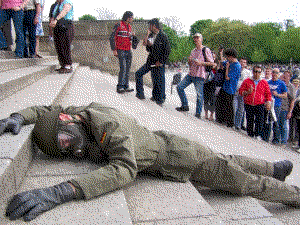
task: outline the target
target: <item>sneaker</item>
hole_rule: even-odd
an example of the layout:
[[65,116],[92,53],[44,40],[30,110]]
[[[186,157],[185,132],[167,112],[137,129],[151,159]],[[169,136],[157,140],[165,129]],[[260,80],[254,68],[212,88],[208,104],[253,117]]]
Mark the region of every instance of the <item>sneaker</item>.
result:
[[72,66],[70,69],[66,68],[62,68],[62,69],[58,71],[58,73],[63,74],[72,73],[73,71]]
[[58,72],[64,68],[65,67],[61,67],[59,68],[53,70],[57,72]]
[[151,96],[150,100],[154,102],[156,102],[156,101],[153,96],[152,98]]
[[291,173],[293,168],[293,164],[292,162],[288,160],[284,160],[284,161],[275,162],[274,165],[274,172],[273,177],[278,180],[284,182],[287,176],[289,176]]
[[180,112],[187,111],[189,111],[189,106],[182,106],[180,107],[176,107],[176,110]]
[[195,117],[199,119],[201,119],[201,115],[199,114],[195,114]]
[[123,88],[119,88],[118,90],[117,88],[117,93],[121,94],[124,93],[125,93],[125,89]]
[[124,88],[125,92],[133,92],[135,90],[131,88],[125,88],[125,90]]

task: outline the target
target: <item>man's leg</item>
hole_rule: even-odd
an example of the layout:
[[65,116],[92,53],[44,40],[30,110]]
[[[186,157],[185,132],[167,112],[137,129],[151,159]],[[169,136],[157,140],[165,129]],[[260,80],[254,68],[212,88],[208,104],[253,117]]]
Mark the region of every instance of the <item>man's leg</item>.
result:
[[178,94],[181,100],[182,107],[184,107],[188,106],[188,102],[184,89],[189,86],[192,82],[192,77],[190,75],[186,75],[184,79],[178,84],[177,89]]
[[204,79],[202,78],[197,77],[193,77],[193,81],[195,88],[197,96],[196,109],[196,115],[197,115],[201,116],[203,103],[203,93]]
[[278,144],[280,142],[279,137],[280,139],[279,123],[280,107],[274,107],[275,112],[277,120],[277,122],[274,122],[273,125],[273,138],[272,143],[274,144]]
[[258,105],[256,106],[255,115],[255,132],[254,134],[257,138],[258,136],[262,137],[262,133],[264,118],[264,111],[265,107],[263,103],[262,105]]
[[127,51],[126,54],[126,64],[125,77],[124,88],[127,89],[129,88],[129,77],[130,71],[132,60],[132,53],[131,51]]
[[144,95],[143,80],[143,76],[150,71],[150,67],[147,63],[145,64],[135,73],[136,85],[136,97],[140,98],[144,98],[145,97]]
[[3,32],[3,28],[5,24],[6,24],[9,19],[10,18],[8,14],[8,10],[4,9],[2,10],[0,10],[0,28],[1,26],[0,33],[0,48],[6,48],[8,47],[8,43],[7,42],[5,36]]
[[121,89],[121,88],[125,88],[124,86],[125,82],[126,70],[126,52],[123,50],[117,50],[118,54],[120,70],[119,73],[117,88],[117,91]]
[[217,96],[216,103],[216,122],[220,123],[221,125],[224,121],[224,104],[223,106],[224,100],[224,92],[223,88],[221,88]]
[[[250,196],[262,200],[272,202],[276,202],[294,206],[300,207],[300,193],[298,188],[287,184],[271,177],[248,173],[239,165],[221,155],[214,154],[213,152],[205,152],[205,161],[202,161],[197,167],[191,177],[191,179],[201,182],[201,184],[215,190],[217,189],[227,191],[242,196]],[[258,160],[251,168],[260,166],[260,171],[266,171],[266,174],[271,174],[270,165],[265,164],[265,168],[261,165],[261,161]],[[203,158],[203,153],[202,151],[198,154]],[[241,160],[237,158],[233,160]]]
[[[7,20],[1,29],[5,38],[7,46],[11,49],[9,50],[12,50],[11,47],[13,44],[12,36],[12,32],[11,19],[10,19],[8,20]],[[1,48],[2,48],[1,44],[0,47]]]
[[255,117],[254,110],[254,106],[248,105],[246,103],[245,107],[246,113],[247,124],[247,128],[246,128],[248,136],[253,137],[254,137],[254,115]]
[[155,67],[151,69],[151,73],[153,84],[152,96],[158,104],[162,104],[165,100],[165,65],[163,65],[159,67]]
[[35,56],[36,38],[36,25],[34,24],[34,20],[36,13],[36,11],[34,10],[30,10],[32,11],[29,11],[27,19],[28,19],[28,26],[29,40],[29,56],[33,57]]
[[16,35],[16,48],[15,53],[17,57],[22,58],[23,58],[24,48],[24,37],[23,24],[24,12],[23,10],[15,11],[12,10],[12,16],[14,24]]
[[235,127],[239,129],[241,129],[242,120],[244,113],[244,103],[243,98],[242,96],[238,94],[236,97],[237,105],[237,107],[235,115]]
[[280,134],[280,140],[281,144],[286,144],[287,142],[288,129],[287,122],[287,111],[283,110],[280,110],[280,114],[279,119],[280,117],[280,121],[279,125],[280,124],[279,128]]

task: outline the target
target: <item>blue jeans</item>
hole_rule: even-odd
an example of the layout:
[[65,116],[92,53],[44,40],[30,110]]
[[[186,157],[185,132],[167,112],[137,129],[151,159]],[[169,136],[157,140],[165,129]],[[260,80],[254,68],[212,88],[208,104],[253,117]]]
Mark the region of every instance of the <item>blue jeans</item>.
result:
[[177,87],[177,91],[179,96],[181,100],[182,106],[188,106],[188,102],[184,89],[190,85],[192,83],[194,83],[195,88],[197,96],[196,110],[196,114],[200,114],[201,115],[203,103],[203,93],[204,79],[199,77],[195,77],[188,75],[180,82],[180,83]]
[[140,97],[144,97],[143,78],[144,75],[150,71],[151,71],[151,76],[153,84],[152,96],[157,103],[161,104],[165,101],[166,97],[165,92],[165,65],[163,65],[159,67],[150,67],[150,64],[145,63],[135,74],[136,84],[136,96]]
[[243,121],[243,116],[244,118],[245,112],[244,101],[242,96],[238,94],[237,93],[234,97],[235,112],[235,116],[234,121],[235,127],[240,129]]
[[118,54],[120,68],[118,81],[117,88],[118,89],[123,88],[125,89],[129,88],[129,73],[131,65],[132,59],[132,52],[130,51],[121,50],[117,50]]
[[[13,19],[16,35],[16,48],[15,53],[17,57],[22,58],[23,58],[24,46],[24,39],[23,24],[24,12],[23,10],[15,11],[11,9],[0,9],[0,27],[2,27],[6,22],[8,20],[12,18]],[[2,29],[0,29],[0,48],[4,48],[8,47],[7,44],[6,40],[3,34]]]
[[280,140],[282,144],[286,144],[287,142],[288,134],[287,117],[287,111],[284,110],[280,110],[278,122],[280,138]]
[[[34,19],[36,14],[36,10],[27,10],[29,11],[24,11],[23,29],[24,33],[24,57],[33,56],[35,55],[36,39],[36,26],[34,23]],[[28,47],[26,41],[26,33],[28,30],[29,38],[29,56],[28,53]]]

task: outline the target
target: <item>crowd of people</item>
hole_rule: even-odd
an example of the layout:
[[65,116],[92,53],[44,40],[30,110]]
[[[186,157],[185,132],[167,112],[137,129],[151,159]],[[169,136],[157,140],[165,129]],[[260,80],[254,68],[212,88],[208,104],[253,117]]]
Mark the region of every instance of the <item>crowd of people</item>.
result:
[[[39,38],[44,35],[42,23],[42,14],[44,7],[44,0],[1,0],[0,17],[0,49],[6,51],[12,51],[12,45],[11,18],[13,21],[16,34],[16,39],[15,58],[42,58],[39,52]],[[54,40],[54,43],[58,57],[60,68],[56,70],[59,73],[71,73],[72,71],[71,45],[74,34],[74,28],[73,21],[74,15],[73,8],[73,4],[71,0],[57,0],[51,7],[49,16],[50,20],[49,26],[50,28],[49,34],[50,40]]]

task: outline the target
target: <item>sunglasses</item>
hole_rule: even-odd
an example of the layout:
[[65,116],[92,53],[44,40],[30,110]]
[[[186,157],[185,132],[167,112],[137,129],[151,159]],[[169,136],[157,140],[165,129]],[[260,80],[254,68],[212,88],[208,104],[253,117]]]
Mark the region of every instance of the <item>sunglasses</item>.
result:
[[261,71],[260,71],[259,71],[256,70],[252,72],[256,73],[261,73]]

